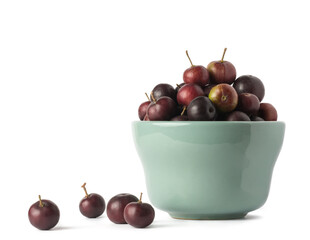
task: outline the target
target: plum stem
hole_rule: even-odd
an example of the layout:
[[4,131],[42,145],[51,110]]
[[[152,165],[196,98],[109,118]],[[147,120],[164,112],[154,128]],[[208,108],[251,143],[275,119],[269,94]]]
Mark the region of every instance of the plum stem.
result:
[[224,58],[227,48],[225,48],[222,56],[221,62],[223,62]]
[[86,183],[84,183],[81,187],[83,188],[86,195],[86,197],[90,196],[88,195],[85,185],[86,187]]
[[42,200],[41,201],[41,196],[39,194],[38,198],[39,196],[39,206],[42,207],[44,206]]
[[192,62],[190,56],[189,58],[188,50],[186,50],[186,54],[190,62],[192,67],[194,66]]
[[180,88],[180,85],[178,84],[175,85],[179,88]]
[[142,193],[143,195],[142,191],[140,194],[140,198],[138,202],[141,203],[142,201]]
[[153,92],[152,90],[151,95],[152,101],[156,103],[156,99],[154,97]]
[[145,93],[145,94],[147,98],[149,102],[150,100],[150,99],[147,93]]
[[184,105],[182,112],[181,111],[181,115],[182,117],[187,107],[185,106]]

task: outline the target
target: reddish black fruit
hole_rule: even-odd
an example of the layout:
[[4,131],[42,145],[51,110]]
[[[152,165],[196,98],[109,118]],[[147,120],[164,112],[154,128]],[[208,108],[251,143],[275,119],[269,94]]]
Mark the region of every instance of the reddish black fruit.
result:
[[254,76],[250,75],[243,75],[236,79],[233,85],[238,94],[245,93],[251,93],[257,96],[261,102],[264,97],[265,93],[265,89],[263,84],[261,80],[258,78]]
[[109,219],[113,222],[117,224],[125,224],[127,223],[124,218],[124,210],[127,204],[131,203],[132,202],[137,202],[139,199],[133,195],[125,193],[123,194],[119,194],[110,199],[107,205],[107,215]]
[[176,100],[176,90],[169,84],[162,83],[157,85],[156,85],[152,91],[153,96],[155,99],[159,99],[161,97],[165,96],[169,97],[174,100]]
[[175,101],[168,97],[166,97],[164,96],[153,102],[148,106],[147,111],[147,116],[150,121],[167,121],[169,120],[177,114],[177,105]]
[[147,101],[143,103],[139,106],[138,112],[139,118],[141,120],[143,120],[146,114],[146,111],[148,107],[151,102],[149,101]]
[[269,103],[261,103],[260,106],[258,114],[258,116],[262,118],[266,121],[277,121],[277,111],[273,105]]
[[263,121],[265,120],[260,117],[256,116],[252,116],[250,119],[252,120],[250,121]]
[[187,115],[179,115],[174,117],[170,120],[173,121],[188,121],[189,120]]
[[260,102],[256,95],[249,93],[243,93],[238,95],[238,103],[237,110],[239,110],[250,115],[255,115],[258,111],[260,107]]
[[142,193],[141,193],[139,201],[130,203],[125,207],[124,212],[124,217],[127,223],[134,227],[139,228],[144,228],[150,225],[153,221],[155,217],[155,213],[154,209],[150,204],[146,203],[142,203],[141,199],[142,197]]
[[215,85],[216,87],[216,84],[210,84],[206,85],[203,89],[204,93],[204,95],[208,97],[211,90]]
[[234,111],[229,114],[228,115],[226,119],[226,121],[251,121],[251,120],[248,115],[242,112],[238,111]]
[[184,82],[188,84],[191,83],[199,85],[202,87],[209,83],[209,74],[208,70],[204,67],[200,65],[193,65],[191,60],[188,54],[188,51],[186,51],[187,56],[191,64],[191,67],[185,70],[185,71],[183,74],[183,78]]
[[40,194],[39,196],[39,201],[38,201],[31,206],[28,212],[28,217],[31,224],[35,227],[41,230],[48,230],[54,227],[58,223],[60,216],[60,212],[56,204],[49,200],[41,199]]
[[80,201],[79,206],[80,212],[86,217],[90,218],[94,218],[98,217],[103,214],[103,213],[105,209],[105,202],[102,196],[98,194],[94,193],[88,194],[85,187],[86,183],[85,182],[82,186],[83,190],[84,189],[86,196]]
[[209,98],[205,96],[199,96],[192,101],[187,108],[187,112],[188,118],[190,121],[213,121],[215,118],[216,114],[216,110],[213,104]]

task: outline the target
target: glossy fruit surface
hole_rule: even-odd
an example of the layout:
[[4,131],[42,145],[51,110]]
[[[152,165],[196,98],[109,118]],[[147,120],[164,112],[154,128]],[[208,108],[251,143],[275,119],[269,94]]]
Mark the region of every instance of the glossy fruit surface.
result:
[[54,227],[58,223],[60,216],[60,212],[56,204],[53,202],[49,200],[44,199],[40,200],[41,201],[38,201],[31,206],[28,212],[28,217],[31,224],[35,227],[41,230],[48,230]]
[[193,99],[199,96],[204,96],[204,94],[203,90],[199,85],[195,84],[185,84],[185,85],[181,87],[182,88],[178,91],[177,98],[177,102],[178,100],[179,105],[184,106],[188,106]]
[[250,121],[263,121],[265,120],[260,117],[256,116],[252,116],[250,119],[252,120]]
[[187,115],[179,115],[174,117],[170,120],[173,121],[188,121],[189,120]]
[[210,82],[215,84],[219,84],[223,83],[232,84],[236,78],[236,70],[233,64],[227,61],[223,61],[227,48],[225,48],[224,51],[222,58],[220,61],[212,61],[212,62],[208,64],[207,69],[210,74]]
[[208,84],[203,88],[204,94],[204,95],[208,97],[211,90],[215,85],[216,87],[216,84]]
[[277,111],[273,105],[269,103],[261,103],[260,106],[259,113],[258,111],[258,116],[262,118],[266,121],[277,121]]
[[154,209],[150,204],[141,202],[141,197],[138,202],[132,202],[127,205],[126,206],[124,210],[124,218],[128,224],[129,224],[134,227],[139,228],[144,228],[150,225],[153,221],[155,217],[155,213]]
[[191,84],[190,83],[199,85],[202,87],[209,83],[209,78],[210,78],[208,70],[203,66],[199,65],[193,65],[193,64],[188,54],[188,51],[186,51],[186,54],[191,64],[191,67],[185,70],[183,74],[183,79],[184,83],[189,84]]
[[233,111],[236,107],[238,103],[238,95],[234,88],[228,84],[219,84],[214,87],[211,90],[209,94],[209,98],[215,106],[217,110],[218,110],[223,113],[229,112]]
[[251,120],[247,114],[240,111],[234,111],[230,113],[227,116],[226,121],[251,121]]
[[147,101],[143,103],[139,106],[138,111],[138,115],[140,120],[143,120],[146,114],[146,111],[148,107],[151,102],[149,101]]
[[132,202],[137,202],[139,199],[133,195],[125,193],[121,194],[119,194],[110,199],[107,205],[107,215],[109,219],[113,222],[117,224],[126,224],[126,222],[124,218],[124,210],[127,204],[131,203]]
[[175,101],[168,97],[164,97],[166,96],[160,98],[155,102],[153,102],[148,106],[147,111],[147,116],[150,121],[165,121],[169,120],[177,114],[177,105]]
[[183,81],[188,84],[191,83],[199,85],[202,87],[209,83],[209,73],[207,69],[203,66],[197,65],[199,66],[193,66],[185,70],[184,74],[183,75]]
[[188,119],[191,121],[211,121],[215,119],[216,114],[216,110],[213,104],[209,98],[205,96],[200,96],[196,98],[188,105],[187,109]]
[[235,80],[235,81],[233,85],[238,94],[245,93],[251,93],[257,96],[261,102],[264,97],[265,93],[265,89],[263,84],[261,80],[258,78],[254,76],[250,75],[244,75],[239,77]]
[[90,218],[94,218],[98,217],[103,214],[103,213],[105,209],[105,202],[102,196],[98,194],[94,193],[92,193],[85,197],[80,201],[79,208],[81,213],[86,217]]
[[243,93],[238,95],[238,101],[237,110],[241,111],[249,115],[255,115],[258,111],[260,107],[260,102],[256,95],[249,93]]
[[155,99],[156,100],[157,100],[161,97],[165,96],[169,97],[174,100],[176,100],[176,92],[175,88],[170,85],[171,84],[162,83],[157,85],[156,85],[152,91],[153,95]]

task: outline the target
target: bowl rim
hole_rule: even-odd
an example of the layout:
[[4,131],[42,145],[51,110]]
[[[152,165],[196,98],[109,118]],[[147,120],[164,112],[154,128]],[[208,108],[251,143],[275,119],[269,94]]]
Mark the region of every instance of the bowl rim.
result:
[[273,125],[280,124],[287,124],[283,121],[142,121],[136,120],[131,122],[134,124],[140,124],[138,123],[145,124],[164,124],[179,125],[198,124],[211,124],[209,125],[216,124],[224,124],[228,125],[241,124],[260,125],[270,125],[275,124]]

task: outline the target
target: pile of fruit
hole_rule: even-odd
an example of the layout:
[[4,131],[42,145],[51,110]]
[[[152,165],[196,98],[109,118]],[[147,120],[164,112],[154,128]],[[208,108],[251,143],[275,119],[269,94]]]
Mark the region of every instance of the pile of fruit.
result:
[[[137,228],[144,228],[148,226],[153,222],[155,215],[154,209],[150,204],[142,202],[142,192],[139,200],[135,195],[124,193],[123,194],[119,194],[110,199],[107,205],[107,216],[113,223],[120,224],[128,224]],[[41,230],[48,230],[56,226],[60,217],[60,212],[58,206],[52,201],[44,199],[43,200],[39,194],[39,201],[32,204],[28,211],[28,217],[31,224],[35,227]],[[96,218],[100,216],[104,213],[106,207],[104,198],[100,195],[95,193],[88,194],[85,187],[86,183],[82,185],[86,195],[79,203],[79,207],[81,214],[88,218]]]
[[169,84],[163,83],[156,85],[148,98],[148,94],[146,94],[148,101],[144,102],[139,106],[138,113],[140,120],[147,121],[230,121],[277,121],[277,112],[273,105],[269,103],[261,103],[265,94],[265,89],[261,80],[255,76],[249,75],[245,75],[241,76],[236,79],[236,70],[233,64],[228,61],[223,60],[227,49],[225,48],[221,61],[213,61],[206,67],[199,65],[193,65],[187,51],[186,52],[188,58],[192,66],[185,70],[183,76],[184,83],[177,84],[175,88]]

